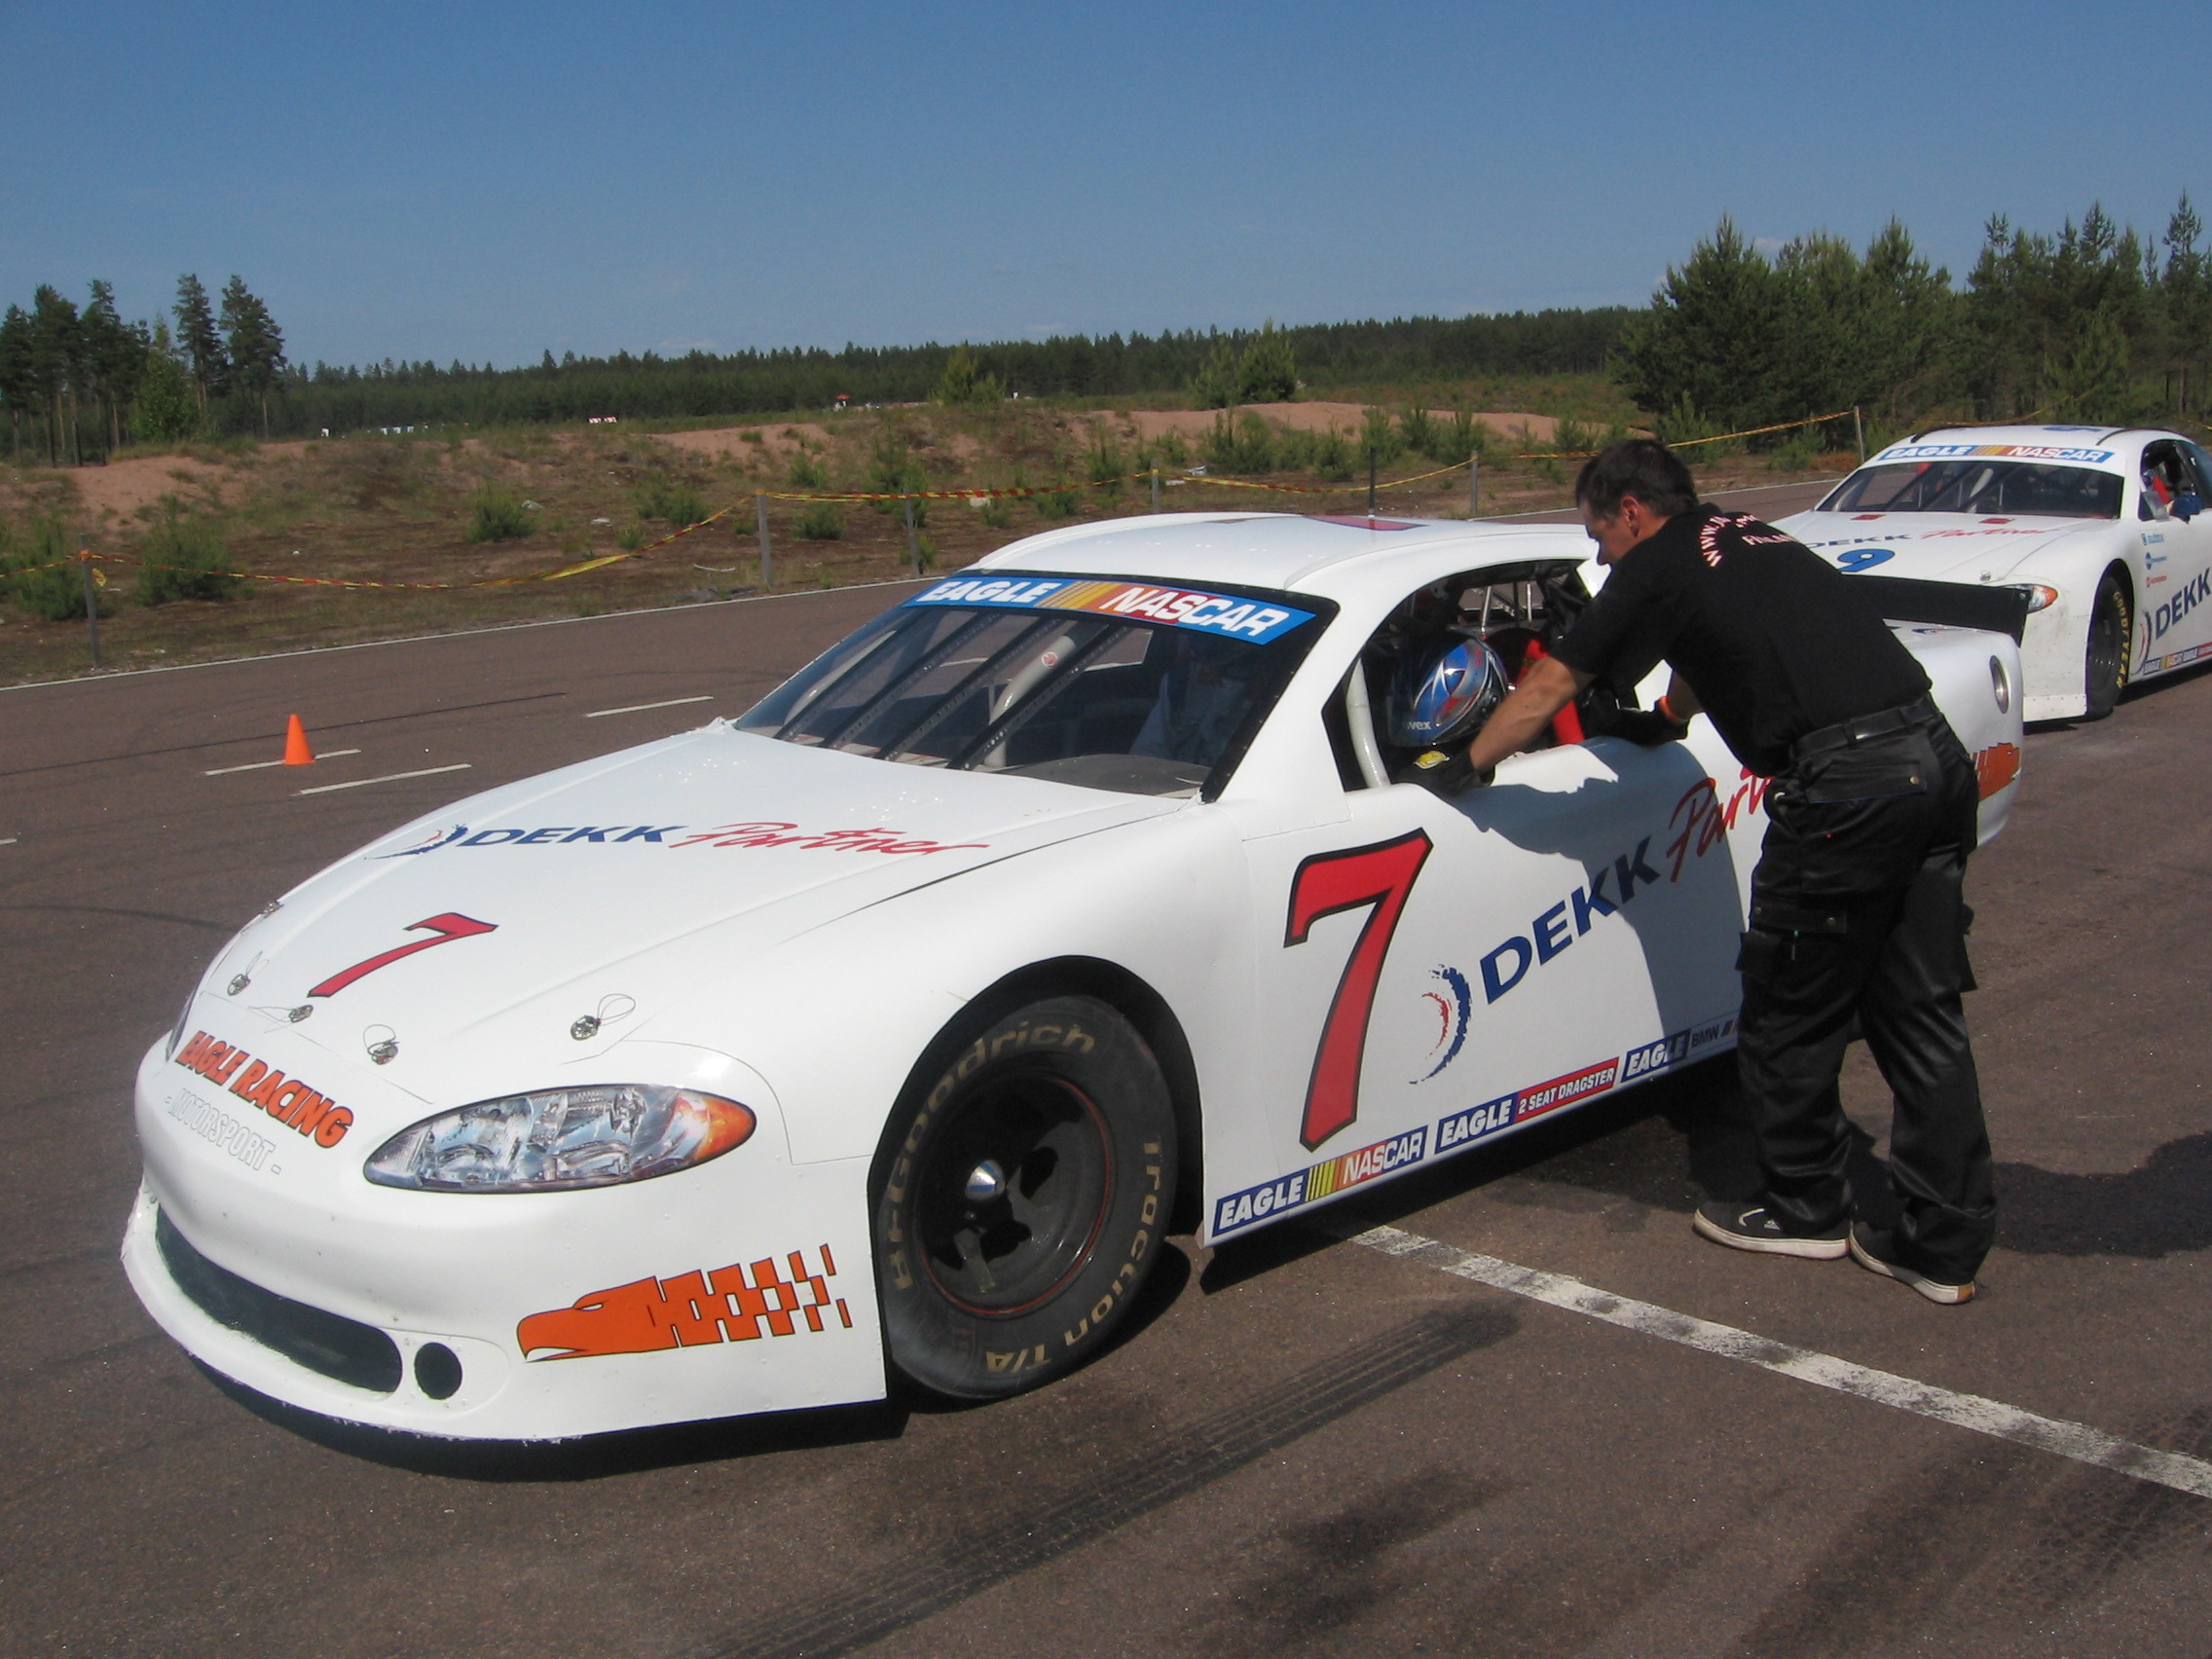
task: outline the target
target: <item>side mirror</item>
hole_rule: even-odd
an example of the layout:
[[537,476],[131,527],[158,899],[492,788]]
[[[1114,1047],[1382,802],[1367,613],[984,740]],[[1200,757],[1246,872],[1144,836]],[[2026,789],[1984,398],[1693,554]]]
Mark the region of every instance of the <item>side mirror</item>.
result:
[[2194,492],[2184,492],[2177,497],[2169,508],[2172,516],[2186,523],[2204,510],[2205,503],[2200,496]]

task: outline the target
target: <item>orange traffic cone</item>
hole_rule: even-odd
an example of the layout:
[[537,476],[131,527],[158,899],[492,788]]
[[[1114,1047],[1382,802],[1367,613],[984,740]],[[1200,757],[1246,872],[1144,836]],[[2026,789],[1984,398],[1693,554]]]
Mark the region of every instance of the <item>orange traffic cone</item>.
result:
[[287,766],[313,764],[316,759],[311,748],[300,717],[294,713],[289,718],[282,764]]

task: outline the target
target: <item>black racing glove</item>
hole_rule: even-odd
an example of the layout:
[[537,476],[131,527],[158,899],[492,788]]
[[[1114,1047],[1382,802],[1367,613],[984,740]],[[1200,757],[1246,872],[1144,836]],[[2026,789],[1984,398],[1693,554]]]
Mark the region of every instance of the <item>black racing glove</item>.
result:
[[1433,750],[1424,752],[1403,766],[1392,778],[1392,782],[1415,784],[1446,798],[1456,796],[1470,789],[1490,785],[1495,768],[1476,769],[1470,762],[1466,747],[1456,747],[1449,752]]
[[1688,732],[1688,723],[1671,719],[1657,710],[1623,709],[1612,715],[1605,727],[1606,735],[1621,736],[1642,747],[1655,747],[1683,740]]

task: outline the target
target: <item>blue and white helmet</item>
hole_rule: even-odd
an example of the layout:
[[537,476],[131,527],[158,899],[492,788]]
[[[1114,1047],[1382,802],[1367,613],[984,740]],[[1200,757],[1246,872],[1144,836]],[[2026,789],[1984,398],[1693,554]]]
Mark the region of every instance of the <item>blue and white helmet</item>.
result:
[[1437,749],[1468,739],[1503,699],[1509,686],[1504,667],[1495,651],[1480,641],[1446,634],[1404,658],[1396,671],[1385,704],[1386,741],[1403,748]]

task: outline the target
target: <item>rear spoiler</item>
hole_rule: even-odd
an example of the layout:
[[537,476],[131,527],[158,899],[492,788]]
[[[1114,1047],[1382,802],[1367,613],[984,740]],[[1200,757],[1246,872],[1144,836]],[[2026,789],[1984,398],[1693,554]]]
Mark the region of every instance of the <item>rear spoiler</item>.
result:
[[1889,576],[1858,575],[1851,578],[1853,586],[1869,591],[1880,615],[1891,621],[1960,627],[2008,634],[2018,644],[2023,635],[2030,598],[2027,588],[1997,584],[1971,584]]

